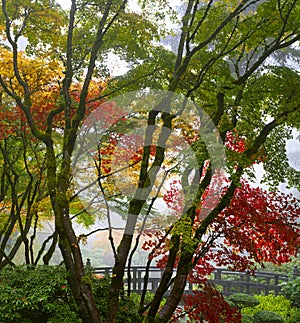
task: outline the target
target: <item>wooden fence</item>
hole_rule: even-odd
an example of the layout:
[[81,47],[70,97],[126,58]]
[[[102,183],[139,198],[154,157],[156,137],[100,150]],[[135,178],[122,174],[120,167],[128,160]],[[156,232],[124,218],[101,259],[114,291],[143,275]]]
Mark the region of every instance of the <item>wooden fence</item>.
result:
[[[217,268],[209,278],[209,282],[219,287],[220,285],[223,295],[227,296],[234,293],[261,294],[267,295],[271,293],[278,295],[281,289],[279,285],[281,282],[288,281],[289,277],[284,274],[265,272],[256,272],[254,276],[247,273],[230,271],[223,268]],[[133,266],[131,269],[131,276],[130,281],[131,291],[141,293],[143,289],[144,283],[145,267],[137,267]],[[156,267],[150,267],[147,289],[149,291],[155,292],[159,284],[163,270]],[[108,267],[94,269],[95,274],[108,275],[112,275],[112,268]],[[190,283],[187,283],[186,288],[186,293],[190,293],[198,287]],[[128,289],[127,271],[126,272],[124,282]],[[298,276],[298,271],[295,266],[294,277]]]

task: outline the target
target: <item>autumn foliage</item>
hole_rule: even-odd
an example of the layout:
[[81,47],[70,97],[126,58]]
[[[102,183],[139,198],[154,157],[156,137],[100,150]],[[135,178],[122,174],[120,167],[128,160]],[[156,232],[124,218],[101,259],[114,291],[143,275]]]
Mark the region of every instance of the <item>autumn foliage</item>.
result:
[[236,308],[232,308],[226,301],[221,293],[216,290],[213,286],[208,283],[205,283],[201,285],[200,284],[201,290],[195,291],[190,295],[184,295],[183,299],[184,301],[184,308],[178,311],[175,315],[175,321],[177,321],[176,318],[183,314],[187,315],[189,318],[189,322],[204,322],[204,320],[210,322],[241,323],[241,314]]
[[[31,114],[37,128],[42,131],[46,130],[48,116],[55,111],[55,115],[52,121],[53,128],[63,128],[64,124],[64,113],[61,86],[61,81],[63,76],[61,63],[54,60],[49,61],[45,58],[30,58],[23,52],[18,52],[18,59],[20,76],[28,85],[31,96]],[[0,126],[0,138],[3,139],[11,134],[26,130],[27,134],[29,135],[28,123],[24,111],[9,98],[3,89],[1,93]],[[12,52],[6,50],[2,50],[0,56],[0,72],[3,80],[7,86],[7,90],[14,94],[16,99],[21,98],[24,94],[24,90],[18,81],[14,72]],[[86,117],[95,109],[104,102],[101,95],[106,86],[106,82],[101,80],[93,80],[89,87],[89,92],[86,101],[87,112]],[[71,117],[73,117],[80,99],[81,88],[81,84],[77,83],[72,86],[70,93],[72,102]],[[112,108],[105,111],[111,119],[112,115]]]
[[[51,212],[55,218],[56,235],[51,238],[53,250],[58,243],[68,273],[68,280],[83,322],[101,322],[90,284],[86,279],[83,255],[72,222],[74,217],[71,203],[76,200],[78,208],[95,219],[102,213],[107,217],[109,237],[115,263],[109,288],[106,323],[116,323],[122,297],[124,273],[136,249],[133,245],[134,235],[139,232],[136,242],[138,246],[143,226],[148,220],[152,221],[143,234],[149,238],[142,247],[149,252],[149,261],[156,258],[158,267],[165,268],[149,307],[141,296],[140,315],[145,322],[171,322],[186,313],[190,320],[216,322],[239,322],[240,316],[208,282],[208,277],[218,265],[255,274],[257,264],[271,262],[279,265],[290,260],[299,250],[299,201],[292,196],[266,191],[249,183],[247,177],[254,163],[263,162],[266,173],[265,179],[274,189],[283,180],[291,187],[299,187],[299,171],[290,166],[285,145],[295,129],[299,129],[299,72],[297,68],[300,33],[299,1],[224,0],[186,1],[140,1],[138,10],[131,8],[130,1],[86,1],[72,0],[68,9],[64,11],[57,1],[41,0],[36,1],[2,0],[0,22],[1,51],[0,56],[0,140],[20,143],[2,152],[12,154],[12,163],[3,155],[1,197],[7,185],[2,179],[10,178],[6,168],[26,173],[30,184],[35,180],[42,184],[39,200],[50,197]],[[109,216],[119,210],[126,223],[121,239],[113,239],[114,228]],[[18,199],[34,204],[35,199],[25,196],[38,188],[15,189],[15,205],[19,209]],[[132,99],[127,107],[108,102],[104,98],[116,100],[124,94]],[[95,147],[77,145],[82,133],[89,133],[88,139]],[[187,281],[195,285],[194,295],[183,296]],[[102,203],[93,214],[83,205],[91,196],[91,206]],[[26,246],[31,226],[30,222],[21,237]],[[111,55],[117,57],[117,67],[109,62]],[[157,89],[162,95],[158,101],[151,89]],[[82,162],[82,173],[76,170],[76,161]],[[84,184],[89,172],[93,183]],[[20,51],[21,40],[26,42],[24,52]],[[76,174],[79,178],[78,184],[83,184],[76,192]],[[118,76],[109,75],[111,71],[118,72]],[[130,113],[124,113],[121,108],[128,108]],[[38,215],[28,210],[28,216]]]
[[[290,261],[292,257],[297,255],[300,245],[300,232],[298,220],[300,209],[300,201],[291,195],[278,192],[271,192],[255,186],[244,179],[236,190],[229,206],[222,211],[210,225],[205,238],[199,246],[194,255],[193,269],[188,277],[188,282],[195,284],[199,287],[192,294],[183,296],[184,307],[173,316],[179,318],[184,313],[192,320],[206,320],[210,322],[218,322],[222,319],[226,322],[240,322],[240,315],[228,305],[221,294],[207,282],[208,277],[216,267],[225,267],[239,271],[247,271],[254,274],[258,264],[263,265],[266,261],[279,265]],[[157,266],[164,268],[167,262],[171,241],[160,231],[148,231],[144,233],[150,238],[142,245],[145,250],[154,250],[150,256],[157,259]],[[218,195],[220,191],[224,194],[227,188],[228,178],[224,172],[220,172],[219,178],[215,180],[213,185],[204,193],[193,223],[193,233],[199,226],[203,218],[201,210],[205,207],[211,209],[214,203],[214,196]],[[184,206],[184,198],[180,181],[173,180],[163,197],[166,204],[171,211],[174,223],[179,219]],[[229,134],[227,148],[238,153],[245,150],[244,142],[235,135]],[[175,266],[176,267],[180,257],[179,253]]]
[[[271,192],[255,186],[244,179],[236,190],[229,206],[222,211],[209,226],[206,237],[199,246],[194,256],[193,268],[188,277],[188,282],[199,287],[192,294],[183,296],[184,307],[173,315],[175,320],[185,314],[192,320],[202,319],[215,323],[221,319],[225,322],[240,322],[240,314],[228,305],[221,293],[207,282],[208,277],[216,267],[227,267],[233,270],[242,271],[247,271],[254,275],[258,264],[269,262],[279,265],[291,260],[291,256],[296,256],[300,246],[299,229],[297,221],[300,210],[300,201],[290,195],[276,192]],[[134,167],[135,163],[139,163],[142,159],[143,145],[142,138],[138,136],[112,132],[100,149],[102,175],[109,177],[113,170],[113,164],[117,164],[121,168],[130,165],[129,169]],[[218,170],[215,174],[210,186],[206,189],[198,206],[192,226],[194,232],[198,229],[203,219],[203,211],[212,209],[215,204],[215,200],[220,198],[226,191],[230,180],[225,171]],[[146,229],[143,234],[148,238],[143,245],[143,249],[149,252],[149,259],[157,259],[157,266],[164,268],[168,259],[168,252],[171,246],[170,236],[165,237],[163,229],[156,230]],[[175,177],[169,181],[168,188],[163,195],[163,199],[169,209],[167,222],[175,223],[179,220],[185,204],[181,181]],[[234,132],[228,132],[225,145],[231,153],[240,154],[245,151],[245,141]],[[126,122],[126,117],[122,116],[121,111],[116,111],[116,106],[112,106],[111,112],[116,115],[114,119],[118,122]],[[129,181],[134,182],[135,175],[129,171],[128,180],[124,185]],[[155,147],[152,147],[151,154],[155,157]],[[181,255],[178,253],[175,268]],[[208,169],[204,168],[202,178]],[[183,233],[181,239],[186,239]],[[212,312],[211,308],[217,309]]]

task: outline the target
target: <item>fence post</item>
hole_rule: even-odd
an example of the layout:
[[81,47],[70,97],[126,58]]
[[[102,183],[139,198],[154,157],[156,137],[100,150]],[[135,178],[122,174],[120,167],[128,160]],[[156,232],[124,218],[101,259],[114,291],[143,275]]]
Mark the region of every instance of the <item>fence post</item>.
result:
[[293,277],[294,279],[298,277],[299,275],[298,266],[294,266],[293,273]]
[[218,268],[214,271],[214,279],[217,280],[221,280],[221,276],[222,270]]
[[249,294],[250,294],[250,283],[251,281],[249,272],[248,271],[245,273],[246,289],[246,293]]

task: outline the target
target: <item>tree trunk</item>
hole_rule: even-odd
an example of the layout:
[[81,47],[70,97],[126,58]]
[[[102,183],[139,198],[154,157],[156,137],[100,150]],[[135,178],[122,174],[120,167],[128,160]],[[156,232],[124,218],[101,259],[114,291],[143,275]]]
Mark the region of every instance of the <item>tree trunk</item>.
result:
[[[58,235],[56,230],[46,241],[52,237],[52,241],[50,246],[48,250],[44,256],[43,257],[43,261],[44,265],[49,265],[50,260],[52,257],[54,253],[58,240]],[[44,249],[46,245],[43,244],[41,250],[40,248],[41,253]],[[36,260],[38,260],[37,258]]]
[[68,202],[66,198],[64,207],[63,208],[60,202],[59,214],[56,214],[56,226],[59,237],[59,247],[61,251],[67,271],[67,278],[69,283],[82,319],[84,323],[99,323],[101,322],[95,303],[91,288],[92,287],[84,282],[85,273],[83,261],[81,255],[80,248],[68,214]]
[[184,271],[182,272],[178,272],[175,279],[174,284],[174,285],[168,298],[166,303],[160,311],[158,315],[159,317],[158,321],[162,323],[164,322],[168,322],[171,318],[177,307],[182,297],[186,283],[186,280],[188,275],[189,274]]
[[47,175],[48,189],[50,196],[51,202],[55,217],[55,225],[59,239],[59,247],[63,257],[67,272],[67,277],[71,290],[76,302],[81,317],[84,323],[100,323],[101,321],[97,311],[94,299],[90,285],[89,285],[84,282],[85,272],[81,253],[77,238],[73,229],[69,213],[69,201],[67,195],[67,191],[69,187],[70,166],[70,162],[67,143],[64,147],[64,158],[61,167],[60,172],[57,172],[57,168],[54,150],[52,141],[50,141],[47,146]]
[[171,237],[172,248],[170,250],[167,263],[159,285],[156,292],[151,304],[147,317],[147,322],[151,323],[155,321],[155,317],[157,313],[162,299],[165,293],[168,289],[170,281],[172,277],[174,265],[176,260],[177,253],[179,248],[180,238],[178,235]]
[[184,255],[182,255],[178,265],[177,272],[174,282],[174,284],[167,301],[158,314],[159,318],[159,322],[168,322],[171,318],[177,307],[183,295],[186,283],[187,277],[190,271],[193,257],[193,253],[188,252]]
[[117,255],[113,269],[112,279],[109,291],[108,305],[107,310],[106,323],[115,323],[117,318],[118,305],[120,292],[123,287],[123,279],[127,258],[132,243],[133,235],[128,234],[124,234],[121,241],[117,251]]

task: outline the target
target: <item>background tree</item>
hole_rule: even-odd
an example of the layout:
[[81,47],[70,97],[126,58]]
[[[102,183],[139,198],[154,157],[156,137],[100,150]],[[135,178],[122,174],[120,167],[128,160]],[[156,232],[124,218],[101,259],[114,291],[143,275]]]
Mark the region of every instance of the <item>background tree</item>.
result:
[[[48,264],[54,250],[53,246],[57,243],[56,232],[47,239],[41,247],[39,252],[33,249],[38,226],[41,225],[40,216],[44,220],[51,219],[51,211],[47,202],[47,193],[45,171],[45,149],[31,134],[24,114],[2,90],[1,95],[1,154],[2,166],[1,170],[2,178],[2,191],[1,195],[2,207],[2,216],[1,249],[3,253],[1,259],[1,268],[12,261],[22,244],[24,248],[24,263],[29,264],[36,264],[43,254],[47,243],[53,238],[53,243],[44,257],[44,261]],[[45,127],[45,113],[53,107],[53,103],[58,95],[57,89],[52,85],[46,85],[46,79],[49,84],[57,79],[60,69],[58,65],[54,63],[47,65],[40,60],[27,59],[24,54],[20,54],[19,61],[22,74],[28,81],[29,86],[34,92],[33,99],[32,114],[39,127]],[[17,85],[13,76],[13,59],[10,51],[2,49],[1,71],[2,77],[10,80],[15,92],[22,92],[21,87]]]
[[[2,141],[0,146],[2,163],[1,171],[2,185],[1,212],[1,258],[0,267],[2,268],[8,263],[13,264],[13,259],[22,245],[24,249],[24,262],[28,264],[35,263],[34,239],[35,239],[40,210],[39,203],[44,197],[45,188],[42,183],[44,167],[42,160],[36,160],[32,152],[31,147],[38,155],[38,150],[35,144],[25,141],[29,139],[12,135]],[[33,232],[29,231],[33,226]]]

